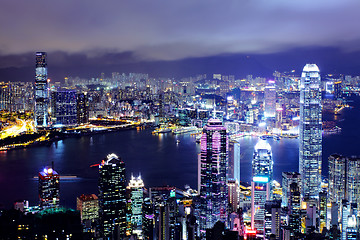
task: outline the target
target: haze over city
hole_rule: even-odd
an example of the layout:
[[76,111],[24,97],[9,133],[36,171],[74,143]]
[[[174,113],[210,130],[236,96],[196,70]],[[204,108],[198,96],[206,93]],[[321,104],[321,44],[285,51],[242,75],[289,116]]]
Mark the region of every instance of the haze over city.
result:
[[59,82],[66,76],[90,77],[99,72],[104,72],[109,74],[113,71],[138,72],[147,72],[155,76],[176,77],[185,77],[196,74],[215,72],[244,76],[248,74],[271,76],[273,71],[288,71],[294,69],[300,72],[304,62],[317,62],[322,72],[359,74],[360,49],[359,14],[360,3],[354,0],[286,1],[281,0],[269,1],[188,1],[125,1],[108,1],[104,2],[90,1],[65,1],[57,2],[20,0],[15,2],[4,1],[0,10],[0,27],[3,33],[0,42],[0,80],[32,81],[26,76],[30,74],[34,65],[33,53],[37,51],[48,51],[50,68],[49,77]]

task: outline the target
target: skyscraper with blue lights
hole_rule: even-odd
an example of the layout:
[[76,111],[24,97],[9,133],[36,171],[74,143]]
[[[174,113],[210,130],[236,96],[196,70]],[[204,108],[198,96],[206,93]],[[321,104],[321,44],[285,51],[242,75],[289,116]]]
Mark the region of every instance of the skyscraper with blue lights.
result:
[[265,206],[266,200],[271,200],[271,182],[273,179],[273,163],[271,147],[266,140],[260,140],[255,146],[253,159],[252,164],[252,181],[251,185],[252,189],[251,204],[251,228],[256,229],[259,234],[264,233],[265,215]]
[[48,88],[47,73],[47,69],[46,52],[36,52],[36,65],[35,88],[35,102],[34,121],[36,127],[46,127],[48,124],[48,115],[49,95]]
[[322,152],[322,116],[321,93],[321,83],[319,69],[316,64],[306,64],[301,75],[300,90],[300,107],[299,154],[299,171],[301,175],[301,192],[303,198],[314,198],[318,199],[320,190],[321,178]]
[[225,223],[227,220],[227,203],[228,199],[227,180],[228,156],[228,139],[226,133],[226,128],[224,127],[219,119],[214,118],[209,120],[206,126],[204,127],[201,139],[201,152],[199,156],[199,179],[200,201],[200,207],[199,211],[200,219],[200,232],[203,237],[207,229],[212,228],[217,221],[221,221]]

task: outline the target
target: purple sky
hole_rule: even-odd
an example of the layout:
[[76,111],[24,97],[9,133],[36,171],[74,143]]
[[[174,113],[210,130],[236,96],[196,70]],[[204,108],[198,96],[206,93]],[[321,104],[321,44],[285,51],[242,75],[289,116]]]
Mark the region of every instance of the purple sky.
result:
[[81,55],[88,59],[97,59],[114,53],[124,55],[131,53],[126,61],[163,61],[207,57],[223,54],[275,54],[297,48],[318,47],[330,47],[346,53],[360,52],[360,0],[224,0],[182,0],[178,1],[160,0],[133,0],[129,1],[113,0],[76,0],[51,1],[47,0],[18,0],[14,1],[3,0],[0,9],[0,68],[29,65],[28,54],[38,51],[59,52],[53,60],[53,64],[63,64],[68,59],[63,55]]

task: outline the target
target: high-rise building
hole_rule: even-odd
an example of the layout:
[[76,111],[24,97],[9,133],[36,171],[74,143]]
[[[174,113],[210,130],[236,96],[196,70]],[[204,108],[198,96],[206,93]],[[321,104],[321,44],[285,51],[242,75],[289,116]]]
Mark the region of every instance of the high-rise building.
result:
[[271,239],[271,235],[274,234],[276,237],[276,239],[280,239],[280,230],[281,222],[280,218],[281,214],[281,201],[279,200],[274,200],[270,201],[266,201],[265,208],[265,227],[264,225],[265,232],[264,232],[266,239]]
[[[330,204],[336,203],[337,206],[341,206],[342,201],[345,200],[349,201],[351,203],[356,203],[358,208],[360,204],[360,158],[354,157],[347,157],[336,154],[333,154],[328,157],[329,163],[329,190],[328,195]],[[341,208],[339,208],[338,214],[341,215]],[[335,221],[334,217],[331,216],[332,221]]]
[[229,203],[231,212],[235,212],[238,210],[240,197],[240,191],[239,182],[233,179],[229,179],[227,184],[228,186],[228,191]]
[[273,179],[273,163],[271,147],[269,143],[265,140],[260,140],[255,146],[254,154],[252,164],[252,172],[251,195],[251,228],[256,230],[259,234],[264,234],[265,214],[265,204],[267,200],[271,200],[271,183]]
[[125,236],[126,226],[126,187],[125,168],[125,164],[116,154],[109,154],[101,163],[99,166],[99,214],[101,226],[102,236],[106,238],[116,237],[114,239]]
[[300,189],[301,179],[301,177],[299,173],[295,172],[283,172],[282,175],[282,205],[283,207],[287,207],[289,202],[290,196],[290,184],[294,182],[298,184],[299,189]]
[[62,91],[55,91],[51,92],[51,114],[52,124],[55,126],[63,126],[76,125],[77,123],[77,98],[76,91],[70,90],[66,90]]
[[77,123],[79,124],[88,123],[89,121],[89,104],[88,97],[86,93],[77,93],[76,109],[77,115]]
[[132,234],[135,234],[139,236],[139,237],[142,236],[142,207],[144,199],[144,185],[143,181],[139,175],[137,178],[131,176],[131,179],[129,183],[128,188],[132,192],[130,193],[131,199],[131,215],[130,219],[132,228]]
[[53,168],[47,167],[40,172],[39,173],[38,178],[39,176],[39,189],[40,207],[44,209],[49,208],[58,208],[59,206],[59,175]]
[[0,111],[6,110],[11,111],[12,109],[12,85],[9,83],[0,82]]
[[80,211],[80,216],[83,227],[84,232],[90,232],[95,231],[96,220],[97,221],[99,217],[99,204],[98,197],[94,194],[90,194],[86,195],[84,194],[79,197],[77,197],[77,210]]
[[48,88],[47,69],[46,52],[36,52],[36,65],[35,88],[35,105],[34,118],[35,126],[40,127],[45,127],[48,125],[48,121],[49,95]]
[[265,93],[265,107],[264,116],[267,118],[275,118],[276,114],[276,92],[275,81],[269,81],[268,85],[265,88],[264,95]]
[[142,217],[143,215],[142,224],[142,231],[143,239],[148,240],[152,240],[153,238],[153,228],[154,216],[155,218],[154,212],[153,205],[150,198],[145,198],[143,203],[142,210]]
[[294,236],[298,235],[301,231],[301,197],[299,185],[297,182],[292,182],[289,187],[289,191],[288,212],[288,224],[290,232],[290,236],[294,237]]
[[240,162],[241,158],[240,149],[240,142],[236,141],[234,142],[230,142],[229,145],[229,152],[228,175],[228,179],[234,179],[239,185],[240,183]]
[[213,118],[208,121],[206,126],[204,127],[201,139],[201,152],[199,156],[199,178],[200,200],[201,201],[199,210],[200,216],[200,229],[202,237],[206,233],[206,229],[212,228],[217,221],[221,221],[225,223],[227,219],[227,205],[228,197],[227,180],[228,158],[228,141],[225,127],[224,127],[219,119]]
[[299,151],[299,173],[300,171],[302,181],[301,186],[302,197],[307,198],[319,198],[321,179],[322,151],[322,116],[321,93],[321,83],[319,69],[316,64],[306,64],[301,75],[300,88],[300,129],[299,134],[300,138]]

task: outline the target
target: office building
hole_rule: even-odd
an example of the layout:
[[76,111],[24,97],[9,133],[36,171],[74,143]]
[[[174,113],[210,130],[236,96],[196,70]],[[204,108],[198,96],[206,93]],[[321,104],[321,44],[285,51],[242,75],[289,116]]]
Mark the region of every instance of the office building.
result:
[[142,210],[142,231],[143,239],[148,240],[152,240],[153,238],[153,234],[154,224],[153,224],[155,216],[152,202],[150,198],[145,198],[143,203]]
[[265,140],[260,140],[255,146],[254,154],[252,164],[252,171],[251,194],[251,228],[256,230],[260,235],[264,233],[265,208],[265,204],[267,200],[271,200],[271,191],[272,193],[271,183],[273,179],[273,162],[271,148],[270,144]]
[[[329,165],[329,189],[328,194],[329,202],[333,205],[341,206],[342,201],[346,200],[353,204],[355,203],[359,208],[360,200],[360,191],[359,193],[360,185],[360,158],[356,157],[346,157],[341,155],[335,154],[331,154],[328,159]],[[338,210],[338,216],[341,216],[341,212],[342,208],[340,207]],[[333,223],[336,220],[332,214],[331,218]]]
[[47,167],[42,170],[44,171],[39,172],[38,179],[39,177],[39,189],[40,207],[44,209],[51,208],[58,208],[59,206],[59,175],[54,169],[50,167]]
[[142,207],[144,199],[144,185],[143,181],[140,176],[136,177],[131,176],[131,179],[129,183],[128,188],[130,190],[131,206],[131,216],[130,220],[131,222],[132,234],[135,234],[139,236],[139,237],[142,236]]
[[265,220],[264,231],[265,237],[266,239],[270,239],[270,237],[272,234],[276,236],[276,239],[280,239],[280,234],[281,218],[280,220],[281,212],[281,201],[279,200],[273,200],[271,201],[266,201],[265,206]]
[[321,93],[321,83],[319,69],[316,64],[307,64],[303,69],[300,84],[300,114],[299,147],[299,173],[300,171],[302,181],[301,186],[302,197],[307,198],[319,198],[321,179],[322,151],[322,116]]
[[239,185],[240,183],[240,162],[241,158],[240,149],[240,142],[236,141],[234,142],[229,142],[229,152],[228,175],[228,179],[234,179]]
[[98,220],[99,216],[99,204],[98,197],[94,194],[84,194],[79,197],[77,197],[77,209],[80,213],[81,223],[82,223],[84,232],[93,232],[95,231],[96,221]]
[[5,111],[3,110],[11,111],[12,109],[12,85],[9,83],[0,82],[0,111]]
[[206,233],[206,229],[212,228],[217,221],[226,222],[227,218],[227,207],[228,197],[227,180],[228,158],[228,141],[225,127],[224,127],[219,119],[213,118],[207,121],[209,122],[204,127],[201,139],[201,152],[199,156],[199,177],[200,201],[201,201],[199,210],[200,216],[200,229],[202,237]]
[[301,232],[301,196],[299,184],[296,182],[292,182],[289,187],[289,191],[288,212],[288,224],[290,232],[290,237],[294,237],[300,234]]
[[76,96],[77,100],[76,101],[76,106],[77,120],[77,124],[84,124],[89,122],[89,104],[88,97],[86,93],[77,93]]
[[64,90],[62,91],[55,91],[51,92],[51,115],[52,125],[56,127],[68,126],[77,124],[77,98],[76,91],[70,90]]
[[34,121],[36,127],[48,127],[48,120],[49,96],[48,88],[47,69],[47,61],[45,52],[36,52],[36,65],[35,88],[35,100]]
[[106,158],[102,160],[99,166],[99,213],[101,228],[101,235],[106,238],[114,237],[116,239],[125,236],[126,224],[126,187],[125,168],[125,164],[116,154],[109,154]]
[[287,207],[290,197],[290,184],[294,182],[298,184],[298,187],[300,187],[301,182],[301,178],[299,173],[295,172],[283,172],[282,175],[282,207]]
[[266,85],[264,93],[265,95],[265,107],[264,116],[267,118],[275,118],[276,114],[276,92],[275,81],[269,81],[267,87]]

